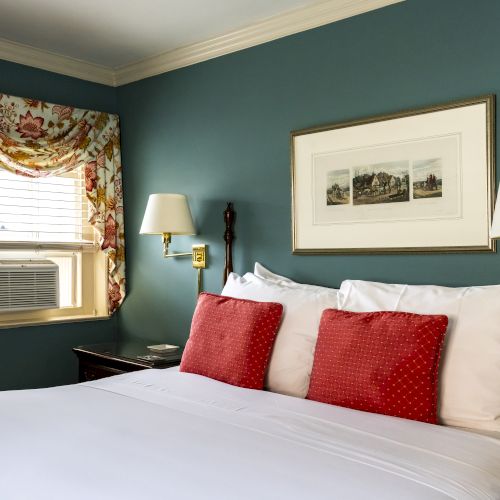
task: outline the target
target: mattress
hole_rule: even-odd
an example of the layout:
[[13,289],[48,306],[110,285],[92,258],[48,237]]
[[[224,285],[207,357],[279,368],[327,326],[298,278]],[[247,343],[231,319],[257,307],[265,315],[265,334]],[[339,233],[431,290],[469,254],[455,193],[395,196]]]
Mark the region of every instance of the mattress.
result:
[[317,499],[500,499],[500,439],[469,432],[352,410],[267,392],[242,389],[196,375],[180,373],[174,368],[165,370],[145,370],[82,384],[46,389],[0,393],[0,496],[2,500],[137,499],[145,498],[241,500],[270,499],[304,500]]

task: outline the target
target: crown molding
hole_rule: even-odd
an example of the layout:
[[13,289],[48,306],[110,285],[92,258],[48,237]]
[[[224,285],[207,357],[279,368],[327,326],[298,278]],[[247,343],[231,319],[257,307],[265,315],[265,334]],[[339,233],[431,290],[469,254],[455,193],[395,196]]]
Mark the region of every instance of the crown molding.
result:
[[114,69],[66,56],[63,56],[52,52],[0,38],[0,59],[25,65],[49,71],[64,75],[110,86],[116,86]]
[[115,78],[117,86],[129,83],[187,66],[228,54],[290,35],[401,2],[406,0],[346,0],[339,5],[339,0],[328,0],[323,2],[288,12],[251,25],[244,28],[213,39],[174,50],[127,65],[115,69]]
[[0,38],[0,58],[9,61],[93,82],[115,87],[222,56],[284,37],[401,2],[406,0],[325,0],[325,1],[278,15],[218,37],[144,59],[134,63],[114,68],[95,64],[7,40]]

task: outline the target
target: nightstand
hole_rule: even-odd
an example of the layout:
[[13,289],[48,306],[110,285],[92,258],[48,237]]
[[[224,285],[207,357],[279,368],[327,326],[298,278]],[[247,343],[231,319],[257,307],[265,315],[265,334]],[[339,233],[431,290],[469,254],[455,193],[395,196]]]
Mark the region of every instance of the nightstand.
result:
[[[125,342],[119,342],[98,344],[79,346],[73,349],[79,360],[79,381],[84,382],[133,371],[151,368],[166,368],[179,365],[182,354],[182,348],[178,351],[174,353],[162,355],[157,355],[147,349],[147,343],[127,341]],[[155,359],[144,360],[138,357],[146,355],[155,355]]]

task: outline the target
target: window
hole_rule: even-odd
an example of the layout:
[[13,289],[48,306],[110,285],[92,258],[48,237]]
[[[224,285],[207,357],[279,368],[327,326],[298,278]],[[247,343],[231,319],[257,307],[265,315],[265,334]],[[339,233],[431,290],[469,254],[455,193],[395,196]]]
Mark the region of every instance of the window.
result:
[[59,279],[60,309],[50,311],[32,311],[21,313],[4,313],[0,315],[0,324],[47,321],[76,316],[99,316],[105,314],[105,304],[99,304],[96,283],[104,283],[105,258],[98,253],[92,226],[88,222],[88,204],[85,193],[83,166],[61,176],[40,178],[32,178],[14,174],[0,169],[0,259],[9,259],[47,258],[59,265]]

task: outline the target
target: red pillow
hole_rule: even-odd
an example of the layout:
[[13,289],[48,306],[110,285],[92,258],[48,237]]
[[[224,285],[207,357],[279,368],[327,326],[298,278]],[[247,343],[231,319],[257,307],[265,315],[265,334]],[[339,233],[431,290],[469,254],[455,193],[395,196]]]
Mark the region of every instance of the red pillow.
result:
[[269,302],[259,302],[203,293],[199,297],[192,321],[190,336],[187,343],[181,360],[180,371],[202,375],[237,386],[254,389],[263,389],[264,378],[273,344],[280,325],[283,308],[281,304]]
[[360,313],[326,309],[321,319],[309,391],[306,398],[345,407],[431,423],[437,423],[438,370],[441,350],[449,318],[443,315],[422,315],[400,312],[382,312]]

